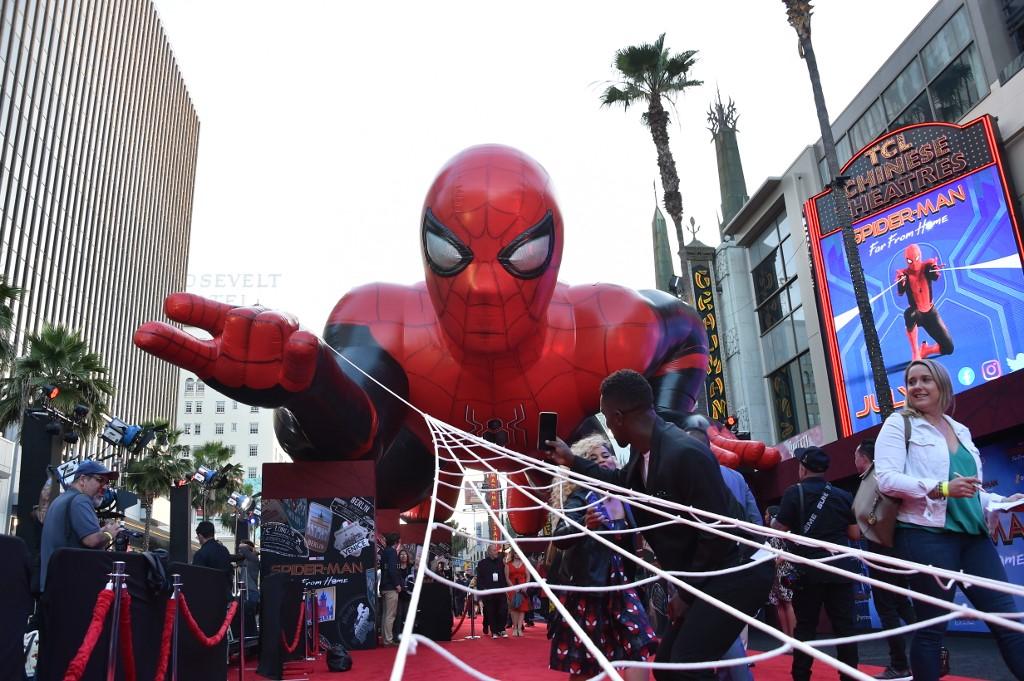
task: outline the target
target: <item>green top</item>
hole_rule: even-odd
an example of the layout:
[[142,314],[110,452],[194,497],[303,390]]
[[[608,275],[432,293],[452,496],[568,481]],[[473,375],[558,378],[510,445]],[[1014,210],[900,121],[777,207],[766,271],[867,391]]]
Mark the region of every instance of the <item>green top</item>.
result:
[[[898,522],[898,527],[920,529],[936,533],[953,532],[976,535],[987,535],[988,531],[981,504],[980,493],[968,498],[948,498],[947,502],[945,523],[944,527],[928,527],[910,523]],[[955,452],[950,453],[949,481],[956,476],[969,477],[977,475],[977,467],[971,454],[961,442]]]
[[[948,498],[947,503],[945,529],[952,532],[984,535],[988,533],[981,504],[980,493],[971,497],[961,498]],[[977,476],[977,468],[973,457],[963,444],[959,443],[957,450],[951,454],[949,478],[951,480],[958,474],[964,477]]]

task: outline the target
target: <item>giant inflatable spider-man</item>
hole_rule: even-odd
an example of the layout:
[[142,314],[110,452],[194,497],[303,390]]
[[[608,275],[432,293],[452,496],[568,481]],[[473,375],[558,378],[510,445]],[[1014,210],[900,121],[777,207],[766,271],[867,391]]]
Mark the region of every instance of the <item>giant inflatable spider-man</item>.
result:
[[[680,418],[692,410],[707,369],[707,336],[698,314],[675,298],[658,291],[635,292],[615,285],[569,286],[556,281],[563,250],[563,222],[547,173],[531,157],[508,147],[489,145],[466,149],[446,164],[428,191],[422,213],[420,236],[426,279],[418,285],[367,284],[342,297],[329,317],[323,339],[299,328],[294,317],[257,307],[233,307],[181,292],[168,296],[164,309],[170,319],[209,331],[213,340],[201,340],[161,322],[148,322],[136,331],[135,344],[150,353],[196,373],[214,389],[247,404],[276,408],[275,427],[282,446],[296,460],[376,460],[379,507],[404,509],[408,520],[426,519],[435,459],[423,419],[336,356],[340,354],[425,412],[512,449],[536,455],[538,413],[558,411],[558,434],[565,439],[587,428],[587,421],[597,412],[600,380],[620,367],[643,371],[652,383],[660,411]],[[519,533],[536,533],[546,520],[543,510],[513,514],[512,525]],[[441,500],[454,505],[458,490],[441,488]],[[509,505],[531,505],[512,490]],[[454,464],[443,468],[454,477]]]

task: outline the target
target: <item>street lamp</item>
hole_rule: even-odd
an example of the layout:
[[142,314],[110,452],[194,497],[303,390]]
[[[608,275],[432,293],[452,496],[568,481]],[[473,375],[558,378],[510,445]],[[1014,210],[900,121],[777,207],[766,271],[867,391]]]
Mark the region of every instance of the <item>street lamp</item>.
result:
[[843,186],[847,178],[841,175],[831,127],[822,89],[821,82],[811,39],[811,17],[813,9],[810,0],[782,0],[786,8],[788,20],[798,35],[800,55],[806,62],[811,82],[824,153],[829,173],[834,206],[842,233],[844,249],[850,269],[850,275],[864,334],[864,340],[875,388],[877,402],[883,421],[894,410],[892,396],[869,297],[867,292],[861,260],[852,226],[851,215]]

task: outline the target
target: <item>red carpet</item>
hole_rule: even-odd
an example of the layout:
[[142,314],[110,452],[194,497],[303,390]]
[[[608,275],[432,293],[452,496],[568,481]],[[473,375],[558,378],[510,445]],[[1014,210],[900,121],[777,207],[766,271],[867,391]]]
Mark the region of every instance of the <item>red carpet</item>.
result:
[[[547,669],[549,645],[544,624],[527,629],[523,638],[460,640],[440,644],[471,667],[501,681],[539,681],[556,680],[567,681],[569,675]],[[351,671],[343,674],[329,673],[322,659],[314,663],[311,681],[345,681],[364,680],[383,681],[389,678],[397,648],[379,648],[371,651],[356,651],[352,652],[353,666]],[[473,678],[460,670],[432,650],[421,646],[417,654],[408,657],[403,681],[465,681]],[[753,670],[757,681],[790,681],[791,656],[782,656],[759,664]],[[838,681],[838,673],[816,662],[814,669],[814,680],[819,681]],[[286,679],[302,678],[297,665],[293,664],[286,669]],[[864,665],[860,669],[872,675],[881,671],[880,667]],[[944,681],[975,681],[966,677],[947,676]],[[262,679],[252,671],[245,676],[252,679]],[[234,679],[237,671],[232,671],[227,678]],[[464,635],[469,632],[464,629],[457,633]]]

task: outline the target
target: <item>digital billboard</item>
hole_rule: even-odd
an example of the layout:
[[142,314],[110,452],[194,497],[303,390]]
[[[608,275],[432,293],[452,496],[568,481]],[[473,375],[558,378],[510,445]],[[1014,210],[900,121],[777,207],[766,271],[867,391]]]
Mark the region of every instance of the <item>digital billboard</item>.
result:
[[[863,148],[844,168],[843,198],[847,201],[886,369],[897,408],[904,403],[903,370],[913,358],[932,357],[948,368],[957,394],[1024,367],[1024,280],[1020,226],[1002,164],[991,118],[986,116],[961,126],[941,123],[918,124],[889,133]],[[879,409],[836,209],[837,196],[830,190],[811,198],[805,206],[819,312],[841,438],[881,422]]]

